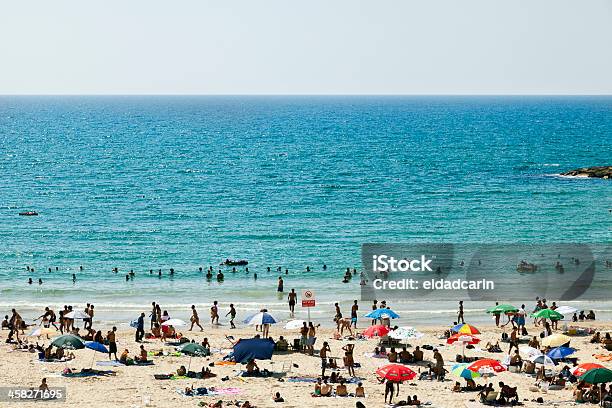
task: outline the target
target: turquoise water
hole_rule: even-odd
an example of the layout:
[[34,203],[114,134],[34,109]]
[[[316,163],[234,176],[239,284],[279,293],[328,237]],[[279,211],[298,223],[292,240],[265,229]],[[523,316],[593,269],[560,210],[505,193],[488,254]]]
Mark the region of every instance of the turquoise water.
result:
[[[333,300],[359,298],[359,283],[341,284],[341,275],[346,267],[360,267],[360,245],[365,242],[611,242],[612,181],[555,177],[558,172],[582,166],[611,164],[612,152],[612,97],[18,97],[0,97],[0,312],[15,304],[23,308],[91,302],[103,313],[112,309],[137,311],[155,299],[170,309],[183,310],[186,303],[208,304],[214,299],[239,303],[241,314],[265,305],[284,311],[284,300],[275,296],[277,273],[266,273],[266,266],[288,268],[285,288],[316,288],[321,305],[315,312],[329,314]],[[250,273],[226,271],[225,283],[207,282],[197,268],[218,265],[224,258],[248,259]],[[43,285],[27,285],[27,278],[43,278]],[[38,217],[21,217],[19,211],[36,210]],[[125,273],[133,268],[135,280],[125,283]],[[163,269],[162,279],[147,271]],[[440,305],[440,312],[455,306]]]

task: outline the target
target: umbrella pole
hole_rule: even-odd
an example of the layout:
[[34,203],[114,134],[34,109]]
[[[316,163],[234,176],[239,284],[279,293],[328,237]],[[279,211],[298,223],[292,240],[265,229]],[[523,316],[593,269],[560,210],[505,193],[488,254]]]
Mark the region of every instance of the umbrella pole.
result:
[[188,367],[187,371],[189,371],[192,358],[191,354],[190,356],[189,363],[188,362]]

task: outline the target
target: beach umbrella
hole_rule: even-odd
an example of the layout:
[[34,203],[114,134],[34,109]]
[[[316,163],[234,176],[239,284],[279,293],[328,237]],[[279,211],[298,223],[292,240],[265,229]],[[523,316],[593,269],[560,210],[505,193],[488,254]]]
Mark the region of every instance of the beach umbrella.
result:
[[526,356],[530,360],[536,357],[543,355],[543,353],[539,350],[533,347],[527,346],[520,346],[519,349],[520,353]]
[[462,363],[464,364],[457,364],[452,367],[451,372],[452,374],[462,378],[469,379],[473,379],[479,377],[480,377],[480,373],[477,371],[469,370],[466,363]]
[[447,339],[447,344],[452,344],[454,343],[462,345],[462,355],[465,356],[465,346],[468,344],[476,344],[480,342],[480,339],[470,334],[466,334],[456,333]]
[[381,308],[374,310],[364,316],[367,318],[376,319],[381,319],[386,318],[395,319],[400,317],[397,313],[390,309],[386,308]]
[[[108,354],[109,352],[105,345],[101,343],[93,341],[89,341],[84,343],[85,347],[93,350],[98,352]],[[95,351],[93,354],[91,365],[93,368],[93,364],[95,359]]]
[[394,339],[401,340],[417,339],[423,337],[425,334],[418,332],[415,328],[411,327],[400,327],[396,329],[389,332],[388,336]]
[[404,365],[396,364],[390,364],[379,368],[376,372],[380,377],[385,379],[397,382],[401,382],[414,379],[418,374],[412,370]]
[[284,328],[288,330],[294,330],[302,328],[304,323],[306,323],[306,321],[302,320],[291,320],[285,324]]
[[390,331],[390,330],[387,326],[379,325],[373,325],[364,330],[362,334],[367,337],[370,338],[377,336],[380,337],[387,335]]
[[555,311],[563,315],[565,316],[563,317],[570,316],[571,316],[579,310],[575,308],[570,306],[561,306],[557,308],[556,307]]
[[451,331],[462,334],[480,334],[480,331],[475,327],[465,323],[463,324],[459,324],[451,328]]
[[192,343],[190,342],[180,346],[179,351],[185,354],[192,355],[203,356],[201,355],[206,355],[210,352],[206,348],[201,345],[197,343]]
[[562,359],[574,353],[576,350],[572,348],[568,347],[558,347],[551,350],[546,355],[552,359]]
[[478,338],[470,334],[466,334],[456,333],[448,338],[447,340],[447,344],[459,343],[470,344],[477,344],[481,341]]
[[558,364],[555,361],[549,357],[545,355],[539,355],[541,356],[534,357],[531,361],[535,363],[536,364],[541,364],[545,366],[554,366]]
[[595,368],[586,372],[586,373],[579,377],[579,379],[584,381],[590,384],[596,384],[612,382],[612,370],[605,368]]
[[234,361],[241,363],[245,363],[252,359],[267,360],[271,359],[275,343],[268,339],[252,338],[250,339],[241,339],[236,343],[234,344],[233,353]]
[[78,310],[73,310],[75,311],[70,312],[65,315],[64,314],[64,318],[81,320],[85,319],[89,319],[90,317],[88,314],[82,311]]
[[55,334],[57,331],[56,329],[49,327],[39,327],[33,331],[28,335],[31,337],[39,337],[43,335]]
[[558,333],[545,337],[542,341],[542,345],[546,347],[557,347],[567,345],[571,341],[571,337]]
[[486,310],[486,313],[509,313],[516,312],[519,310],[515,306],[507,304],[503,304],[501,305],[497,305],[494,307],[490,308]]
[[245,321],[245,323],[251,325],[255,325],[274,324],[278,322],[278,320],[268,312],[259,312],[253,316],[247,321]]
[[584,363],[575,367],[573,371],[572,372],[573,375],[577,377],[581,376],[590,370],[598,368],[604,368],[604,366],[596,363]]
[[468,370],[477,371],[475,372],[492,371],[497,373],[501,372],[506,371],[506,368],[498,361],[494,359],[480,359],[470,364],[467,368]]
[[90,341],[89,341],[84,343],[85,347],[101,353],[105,353],[108,354],[108,350],[104,344],[98,342]]
[[531,316],[535,318],[539,318],[555,320],[560,320],[564,318],[564,316],[560,313],[554,310],[550,309],[543,309],[531,314]]
[[63,335],[56,338],[50,343],[53,346],[68,349],[81,349],[85,347],[83,340],[79,337],[69,334]]
[[166,321],[161,324],[163,326],[167,326],[180,327],[187,326],[187,323],[181,319],[173,318]]

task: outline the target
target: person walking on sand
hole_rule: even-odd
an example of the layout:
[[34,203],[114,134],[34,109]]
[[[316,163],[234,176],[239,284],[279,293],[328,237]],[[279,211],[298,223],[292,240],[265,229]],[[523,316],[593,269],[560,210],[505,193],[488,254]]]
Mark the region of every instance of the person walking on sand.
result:
[[294,316],[295,309],[295,305],[297,300],[297,292],[296,294],[295,289],[292,288],[288,296],[288,300],[289,308],[291,316]]
[[[373,300],[372,309],[372,311],[376,311],[378,308],[378,302],[377,300]],[[372,319],[371,324],[371,325],[375,325],[377,323],[377,319]]]
[[236,316],[236,311],[234,307],[234,303],[230,304],[230,309],[228,313],[226,314],[226,318],[229,314],[230,318],[229,323],[230,323],[230,327],[231,329],[235,329],[236,327],[234,323],[234,320]]
[[107,332],[107,336],[106,337],[109,347],[109,360],[111,360],[111,355],[114,354],[115,360],[118,360],[117,356],[117,352],[116,333],[117,329],[114,325],[112,329],[112,330]]
[[192,305],[191,307],[192,311],[192,315],[190,319],[191,323],[191,327],[190,327],[189,331],[192,331],[194,325],[197,325],[200,329],[200,331],[203,331],[203,327],[200,325],[198,313],[197,313],[195,305]]
[[211,324],[214,325],[219,325],[219,321],[218,306],[218,302],[215,300],[210,310],[211,320]]
[[459,306],[457,322],[459,323],[460,322],[464,324],[465,324],[464,316],[464,312],[463,301],[459,301]]
[[137,326],[135,336],[135,341],[137,342],[141,342],[144,336],[144,322],[145,314],[143,311],[137,320]]

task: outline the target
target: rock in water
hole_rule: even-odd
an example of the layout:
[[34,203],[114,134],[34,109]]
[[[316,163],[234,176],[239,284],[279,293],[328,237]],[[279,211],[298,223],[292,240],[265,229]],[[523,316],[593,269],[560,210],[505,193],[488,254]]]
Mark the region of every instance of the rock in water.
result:
[[612,179],[612,166],[595,166],[591,167],[588,167],[576,169],[561,173],[561,175],[566,176],[582,177],[595,178]]

